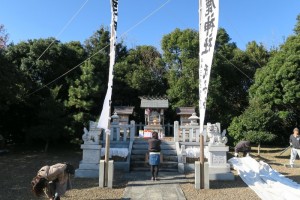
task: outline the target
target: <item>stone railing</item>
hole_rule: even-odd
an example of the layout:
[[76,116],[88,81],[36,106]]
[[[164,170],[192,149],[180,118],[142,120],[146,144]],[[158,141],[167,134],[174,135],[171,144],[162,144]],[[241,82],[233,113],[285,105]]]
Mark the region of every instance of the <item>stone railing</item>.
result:
[[[133,141],[134,139],[136,126],[135,125],[135,121],[131,121],[130,124],[118,125],[120,124],[114,124],[112,123],[110,127],[111,133],[110,140],[113,141]],[[105,137],[106,135],[104,133],[103,137],[103,141],[105,141]]]
[[[191,125],[179,126],[179,122],[177,121],[175,121],[174,124],[174,141],[177,142],[199,142],[200,140],[200,131],[199,133],[200,128],[199,125]],[[205,139],[206,142],[206,133],[204,137]],[[206,127],[205,125],[204,129]]]

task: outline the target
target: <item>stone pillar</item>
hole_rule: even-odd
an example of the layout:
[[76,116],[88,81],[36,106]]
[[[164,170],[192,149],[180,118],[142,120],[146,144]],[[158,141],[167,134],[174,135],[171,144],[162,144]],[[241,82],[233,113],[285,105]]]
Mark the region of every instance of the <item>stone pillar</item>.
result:
[[208,155],[209,172],[210,180],[234,180],[234,175],[231,173],[230,168],[230,164],[227,163],[227,152],[229,151],[229,147],[224,145],[225,144],[210,144],[208,145],[209,157]]
[[114,161],[112,160],[110,160],[108,166],[108,181],[107,186],[108,188],[112,188],[113,186],[114,169]]
[[105,179],[104,181],[105,175],[104,170],[105,166],[105,162],[104,160],[100,160],[99,169],[99,187],[103,188],[105,185]]
[[178,121],[175,121],[174,124],[174,142],[178,142],[179,140],[179,125]]
[[135,134],[136,132],[135,122],[133,119],[130,123],[131,126],[130,131],[130,141],[134,141]]
[[[200,161],[195,161],[195,189],[201,189],[200,186],[201,175],[200,174]],[[209,189],[210,186],[209,181],[210,180],[209,175],[209,166],[208,162],[205,162],[204,165],[204,189]]]

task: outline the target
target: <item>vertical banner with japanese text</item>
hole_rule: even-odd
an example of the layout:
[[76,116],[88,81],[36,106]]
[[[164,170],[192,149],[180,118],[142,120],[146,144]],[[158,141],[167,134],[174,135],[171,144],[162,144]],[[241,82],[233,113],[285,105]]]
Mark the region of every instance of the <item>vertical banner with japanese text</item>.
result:
[[117,21],[118,17],[118,0],[111,0],[111,23],[110,28],[111,26],[110,51],[110,58],[109,69],[108,86],[106,94],[101,113],[100,118],[98,124],[98,128],[101,128],[106,130],[109,129],[110,117],[111,101],[113,82],[113,68],[115,63],[115,59],[116,53],[115,54],[116,42]]
[[206,110],[206,106],[208,90],[211,68],[213,57],[216,38],[218,29],[219,13],[219,0],[200,0],[200,24],[199,37],[200,41],[199,52],[199,103],[200,125],[200,133],[203,134],[205,114]]

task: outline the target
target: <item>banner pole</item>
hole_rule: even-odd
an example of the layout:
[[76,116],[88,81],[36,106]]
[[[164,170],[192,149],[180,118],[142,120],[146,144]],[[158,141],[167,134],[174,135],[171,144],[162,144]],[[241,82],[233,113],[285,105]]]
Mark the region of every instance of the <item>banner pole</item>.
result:
[[[204,189],[204,143],[203,130],[201,124],[201,120],[199,124],[200,126],[200,162],[200,189]],[[200,69],[201,62],[201,55],[200,51],[201,45],[200,40],[201,34],[200,36],[201,28],[201,22],[202,4],[202,0],[199,0],[199,69]],[[201,93],[200,90],[201,79],[200,75],[200,71],[199,71],[199,96]],[[199,98],[199,118],[200,116],[200,95]]]

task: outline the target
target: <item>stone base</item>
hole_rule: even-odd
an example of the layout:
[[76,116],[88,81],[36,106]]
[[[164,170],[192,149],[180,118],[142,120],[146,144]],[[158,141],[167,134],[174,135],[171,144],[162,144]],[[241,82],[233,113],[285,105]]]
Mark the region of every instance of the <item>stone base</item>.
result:
[[95,178],[99,177],[99,165],[100,155],[101,145],[87,144],[83,144],[82,146],[81,144],[81,149],[83,149],[83,158],[79,165],[79,167],[76,171],[75,169],[75,177],[86,178]]
[[228,164],[226,164],[222,166],[210,166],[209,171],[210,180],[234,180],[234,175],[231,171],[230,168],[230,164],[226,163]]
[[98,170],[84,169],[78,169],[76,170],[75,171],[75,177],[80,178],[98,178],[99,176],[99,168]]
[[[231,172],[230,167],[213,167],[209,166],[209,180],[234,180],[234,174]],[[195,164],[188,163],[184,164],[183,163],[179,163],[178,166],[179,173],[183,173],[196,171],[195,170]],[[226,166],[230,166],[229,164]]]
[[234,179],[234,174],[231,172],[227,173],[223,173],[209,174],[209,179],[212,180],[220,180],[233,181]]

